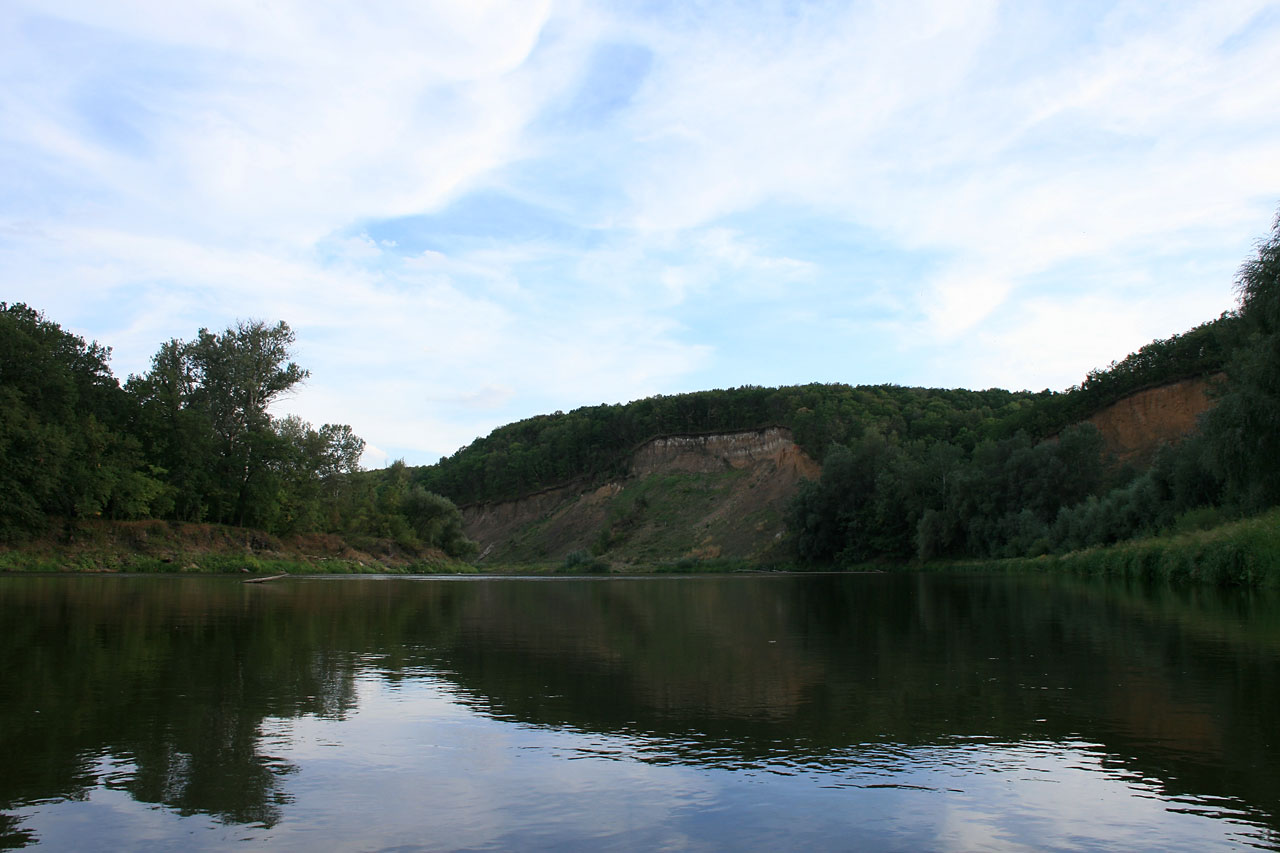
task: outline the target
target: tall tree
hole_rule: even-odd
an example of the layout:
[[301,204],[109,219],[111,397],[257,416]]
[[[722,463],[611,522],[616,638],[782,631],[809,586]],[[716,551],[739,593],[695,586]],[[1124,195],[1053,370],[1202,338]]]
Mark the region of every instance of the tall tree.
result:
[[1259,244],[1256,255],[1242,266],[1237,279],[1241,341],[1228,366],[1228,388],[1217,406],[1210,412],[1205,425],[1218,469],[1225,480],[1228,500],[1245,509],[1256,509],[1280,503],[1280,216],[1276,217],[1271,236]]
[[152,359],[151,370],[144,376],[131,376],[125,387],[137,403],[135,431],[148,449],[153,464],[159,468],[171,490],[172,505],[170,512],[177,520],[202,521],[208,513],[206,499],[214,474],[212,467],[212,429],[207,412],[191,405],[197,383],[187,343],[174,339],[164,343]]
[[270,473],[270,463],[279,446],[268,410],[271,404],[310,374],[290,359],[295,335],[283,320],[271,327],[262,321],[242,321],[216,335],[202,328],[196,340],[187,346],[187,359],[196,383],[191,396],[192,405],[205,414],[212,428],[218,460],[214,506],[216,519],[241,525],[260,523],[269,513],[270,492],[261,481]]

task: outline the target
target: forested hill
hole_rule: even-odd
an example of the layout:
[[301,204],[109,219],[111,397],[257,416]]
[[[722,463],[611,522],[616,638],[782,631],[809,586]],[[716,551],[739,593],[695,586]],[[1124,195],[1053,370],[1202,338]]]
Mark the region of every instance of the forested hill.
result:
[[776,425],[789,427],[799,447],[820,461],[831,446],[846,445],[872,431],[896,445],[929,445],[943,441],[970,453],[982,440],[1000,440],[1024,431],[1032,441],[1048,437],[1129,395],[1150,387],[1222,371],[1230,345],[1232,316],[1226,315],[1182,334],[1155,341],[1122,360],[1089,372],[1081,384],[1063,392],[912,388],[892,385],[859,386],[820,384],[774,388],[754,386],[648,398],[626,404],[600,405],[526,419],[497,429],[441,461],[413,471],[413,481],[460,504],[511,499],[574,480],[604,479],[623,473],[632,451],[644,442],[661,435],[725,433]]
[[886,385],[853,387],[841,384],[812,384],[777,388],[752,386],[648,398],[626,404],[600,405],[531,418],[504,426],[437,463],[417,470],[414,481],[461,504],[508,499],[579,478],[606,477],[622,473],[632,450],[644,442],[660,435],[725,433],[776,425],[790,428],[798,444],[816,459],[831,443],[843,444],[870,429],[908,441],[950,440],[972,446],[1020,408],[1032,405],[1040,395],[1024,392],[921,389]]

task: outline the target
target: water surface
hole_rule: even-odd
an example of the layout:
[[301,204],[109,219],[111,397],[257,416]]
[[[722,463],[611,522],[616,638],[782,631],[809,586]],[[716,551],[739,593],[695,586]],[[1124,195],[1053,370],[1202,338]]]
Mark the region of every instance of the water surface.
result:
[[824,575],[539,579],[293,579],[251,586],[226,578],[8,577],[0,586],[0,846],[44,845],[50,849],[478,850],[522,849],[1202,850],[1280,847],[1280,604],[1264,594],[1117,586],[1049,578]]

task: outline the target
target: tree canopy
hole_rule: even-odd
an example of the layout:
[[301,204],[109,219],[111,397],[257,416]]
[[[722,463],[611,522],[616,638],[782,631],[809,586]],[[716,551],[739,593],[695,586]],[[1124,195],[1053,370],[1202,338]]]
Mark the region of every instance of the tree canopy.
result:
[[272,533],[339,532],[351,537],[390,537],[408,547],[437,547],[457,557],[474,548],[461,532],[461,516],[450,501],[420,489],[407,493],[407,479],[359,477],[364,441],[346,424],[323,424],[318,430],[296,416],[275,417],[270,408],[310,374],[291,359],[295,335],[285,322],[242,321],[217,334],[201,328],[192,341],[171,340],[161,345],[144,376],[131,376],[123,389],[109,369],[109,349],[71,334],[27,305],[0,306],[0,538],[13,539],[92,516],[116,519],[165,518],[260,528]]

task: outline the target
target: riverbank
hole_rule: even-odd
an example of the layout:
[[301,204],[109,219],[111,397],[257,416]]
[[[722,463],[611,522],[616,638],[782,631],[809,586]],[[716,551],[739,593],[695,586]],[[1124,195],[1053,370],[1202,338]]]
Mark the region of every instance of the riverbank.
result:
[[[455,560],[435,549],[408,549],[389,540],[365,539],[350,541],[329,534],[278,538],[256,531],[213,525],[160,522],[93,522],[0,551],[0,571],[7,572],[277,574],[502,574],[575,575],[811,571],[820,567],[789,565],[758,565],[742,559],[682,559],[646,565],[612,565],[599,558],[570,559],[558,564],[508,564],[480,566]],[[1059,555],[1005,559],[869,565],[836,569],[846,571],[1009,572],[1133,578],[1183,584],[1246,587],[1280,587],[1280,508],[1257,516],[1198,530],[1155,536]]]
[[1114,577],[1165,581],[1176,584],[1198,584],[1253,588],[1280,587],[1280,508],[1260,515],[1199,530],[1153,536],[1057,555],[987,561],[971,561],[927,564],[921,568],[933,571],[992,571],[1050,573]]
[[115,522],[92,520],[0,549],[0,571],[13,572],[255,574],[452,574],[477,572],[473,565],[450,558],[437,548],[411,548],[391,540],[366,537],[349,539],[329,534],[309,534],[278,538],[260,531],[219,525],[158,521]]

